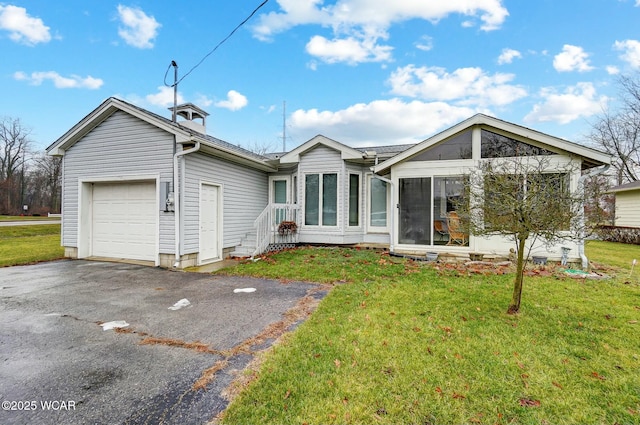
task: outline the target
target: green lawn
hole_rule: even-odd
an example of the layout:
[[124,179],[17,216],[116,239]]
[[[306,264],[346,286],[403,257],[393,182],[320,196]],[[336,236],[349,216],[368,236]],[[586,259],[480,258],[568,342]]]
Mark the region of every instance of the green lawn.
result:
[[636,259],[638,264],[634,268],[632,276],[640,277],[640,245],[634,245],[610,242],[596,241],[588,241],[585,248],[586,254],[591,262],[595,263],[596,267],[601,266],[605,269],[612,268],[611,271],[619,277],[628,277],[631,272],[632,261]]
[[34,221],[47,220],[60,220],[60,218],[59,217],[35,216],[12,216],[0,215],[0,221],[31,221],[36,220]]
[[[640,423],[640,286],[638,278],[627,279],[628,270],[620,270],[618,278],[603,281],[568,279],[559,274],[525,279],[521,312],[517,317],[505,314],[511,296],[513,275],[472,268],[433,266],[395,258],[375,252],[344,249],[301,249],[268,256],[264,260],[225,270],[226,273],[337,283],[308,321],[267,352],[258,371],[245,371],[245,377],[258,377],[231,403],[222,420],[226,424],[266,423],[289,424],[351,423],[428,424],[470,423],[495,424],[563,424]],[[597,259],[617,258],[620,267],[639,252],[640,247],[599,244],[590,245],[587,253]]]
[[25,264],[62,258],[64,254],[64,250],[60,245],[60,224],[48,224],[46,225],[6,226],[0,227],[0,267]]

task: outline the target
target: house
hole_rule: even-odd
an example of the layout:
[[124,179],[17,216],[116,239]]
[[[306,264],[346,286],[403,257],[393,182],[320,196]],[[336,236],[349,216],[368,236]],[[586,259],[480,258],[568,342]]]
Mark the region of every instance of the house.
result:
[[615,214],[614,225],[620,227],[629,227],[640,228],[640,181],[637,181],[617,186],[612,188],[609,192],[615,194]]
[[[158,266],[182,268],[217,261],[230,255],[249,256],[263,252],[271,245],[297,243],[346,244],[375,244],[389,247],[392,252],[418,254],[434,251],[463,255],[473,252],[507,254],[512,244],[500,238],[478,238],[464,233],[455,218],[453,199],[459,196],[462,175],[481,160],[525,151],[529,155],[553,155],[555,163],[578,162],[581,167],[569,177],[572,189],[579,187],[580,171],[611,163],[607,155],[585,147],[488,116],[478,114],[416,145],[366,147],[355,149],[320,134],[289,152],[261,156],[205,134],[207,113],[193,104],[178,105],[176,122],[115,98],[109,98],[46,149],[49,154],[63,156],[62,244],[68,258],[108,257],[147,261]],[[571,247],[574,258],[580,255],[582,243],[577,240]]]

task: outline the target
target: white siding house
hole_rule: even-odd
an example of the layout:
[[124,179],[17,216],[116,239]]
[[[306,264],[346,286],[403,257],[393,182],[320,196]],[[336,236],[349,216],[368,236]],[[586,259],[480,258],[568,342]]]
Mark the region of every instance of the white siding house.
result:
[[[89,258],[102,257],[146,261],[155,265],[183,268],[223,259],[240,243],[240,238],[252,228],[254,219],[267,204],[268,173],[277,171],[265,158],[204,134],[204,112],[189,104],[179,108],[178,115],[188,117],[186,121],[176,123],[118,99],[109,98],[50,146],[46,152],[63,157],[62,244],[65,248],[65,256],[73,258]],[[203,119],[202,125],[195,122],[194,118]]]
[[633,182],[612,188],[610,191],[615,194],[615,217],[614,222],[615,226],[640,228],[640,182]]
[[[573,143],[479,114],[418,144],[381,146],[355,149],[320,134],[289,152],[260,156],[206,134],[206,113],[192,104],[179,105],[177,123],[116,98],[109,98],[46,149],[49,154],[63,157],[63,182],[62,241],[66,256],[74,258],[101,257],[145,261],[158,266],[182,268],[220,260],[228,256],[250,256],[263,252],[270,244],[289,243],[345,244],[379,244],[397,253],[423,254],[432,251],[463,255],[473,251],[505,255],[512,246],[500,238],[476,238],[469,234],[452,243],[455,232],[448,219],[463,176],[488,155],[509,156],[509,143],[519,143],[535,154],[553,155],[554,165],[576,160],[581,167],[570,176],[571,189],[577,189],[581,171],[610,163],[609,156]],[[488,147],[486,134],[494,134],[504,142],[500,148]],[[582,242],[577,240],[571,246],[574,256],[581,254]],[[284,224],[296,230],[282,233]]]

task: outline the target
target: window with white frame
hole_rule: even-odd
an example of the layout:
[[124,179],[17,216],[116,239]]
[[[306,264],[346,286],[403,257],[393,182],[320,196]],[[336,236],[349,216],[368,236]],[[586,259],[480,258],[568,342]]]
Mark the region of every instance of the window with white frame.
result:
[[338,191],[337,189],[338,173],[318,173],[316,174],[305,174],[305,225],[332,226],[337,226],[337,197]]
[[388,191],[387,183],[370,175],[369,178],[368,223],[369,231],[387,231],[388,222],[387,219]]
[[360,225],[360,174],[349,174],[349,226],[356,227]]

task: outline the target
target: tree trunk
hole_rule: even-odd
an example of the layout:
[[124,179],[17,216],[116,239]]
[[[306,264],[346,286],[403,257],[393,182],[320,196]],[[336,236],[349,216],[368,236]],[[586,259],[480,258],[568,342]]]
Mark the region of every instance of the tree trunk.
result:
[[523,282],[524,266],[524,255],[526,239],[527,238],[519,237],[518,240],[517,265],[516,276],[514,284],[514,289],[511,302],[507,310],[507,314],[516,314],[519,312],[521,300]]

